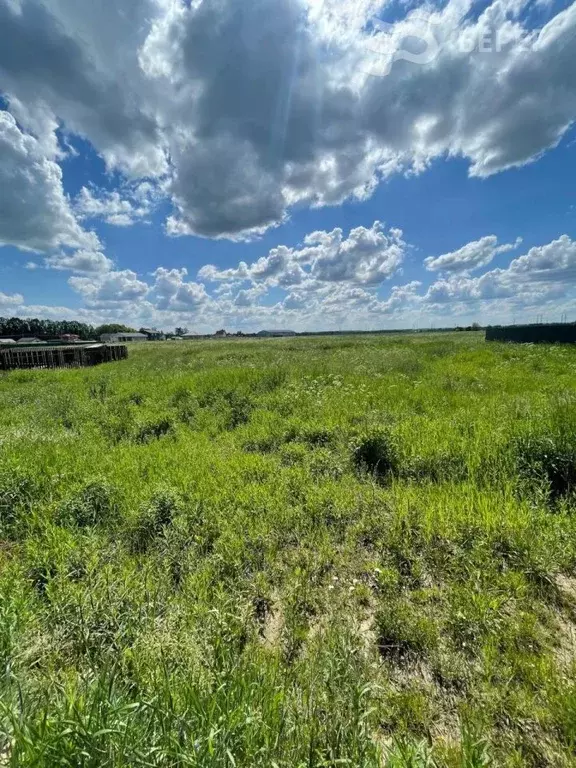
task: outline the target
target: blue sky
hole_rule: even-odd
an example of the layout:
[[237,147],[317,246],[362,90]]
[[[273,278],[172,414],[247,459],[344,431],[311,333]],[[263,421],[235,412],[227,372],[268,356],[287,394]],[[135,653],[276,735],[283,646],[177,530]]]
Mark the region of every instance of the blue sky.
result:
[[[178,0],[128,0],[121,7],[109,0],[99,6],[76,0],[0,0],[0,313],[168,327],[183,325],[198,331],[274,327],[305,329],[400,327],[555,319],[565,313],[576,322],[576,196],[573,182],[576,156],[576,6],[503,0],[478,3],[453,0],[435,10],[395,3],[379,7],[369,0],[248,0],[240,7],[232,0],[204,0],[193,7]],[[472,50],[461,45],[465,35],[476,42]],[[388,22],[388,28],[370,25],[374,18]]]

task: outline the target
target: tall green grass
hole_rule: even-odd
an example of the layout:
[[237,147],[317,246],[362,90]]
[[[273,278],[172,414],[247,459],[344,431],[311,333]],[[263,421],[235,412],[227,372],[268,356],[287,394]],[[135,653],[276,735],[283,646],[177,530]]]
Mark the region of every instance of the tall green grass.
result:
[[13,372],[0,376],[0,766],[224,766],[276,768],[335,766],[444,767],[576,765],[575,617],[576,613],[576,351],[569,347],[486,344],[478,334],[228,341],[133,346],[128,360],[93,369]]

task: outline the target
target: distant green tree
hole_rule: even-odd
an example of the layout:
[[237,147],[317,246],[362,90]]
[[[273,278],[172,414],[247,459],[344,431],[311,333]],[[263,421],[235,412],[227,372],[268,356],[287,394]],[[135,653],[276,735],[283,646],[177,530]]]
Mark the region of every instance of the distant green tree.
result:
[[75,321],[68,321],[48,320],[33,318],[4,318],[0,317],[0,336],[9,337],[14,337],[31,336],[52,339],[58,338],[65,334],[72,334],[86,340],[94,338],[95,330],[92,326]]
[[175,335],[178,336],[183,336],[187,334],[188,334],[188,328],[186,327],[176,327],[175,330]]
[[95,336],[99,337],[103,334],[126,333],[136,333],[135,329],[121,324],[105,324],[95,328],[94,331]]

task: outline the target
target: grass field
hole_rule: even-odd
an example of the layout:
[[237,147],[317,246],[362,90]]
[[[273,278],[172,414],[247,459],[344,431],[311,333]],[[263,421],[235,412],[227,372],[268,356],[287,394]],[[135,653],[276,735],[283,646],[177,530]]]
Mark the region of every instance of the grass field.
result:
[[304,766],[576,766],[576,501],[576,348],[485,344],[481,333],[386,337],[352,337],[147,344],[130,348],[130,360],[93,369],[14,372],[0,376],[0,766],[195,766],[289,768]]

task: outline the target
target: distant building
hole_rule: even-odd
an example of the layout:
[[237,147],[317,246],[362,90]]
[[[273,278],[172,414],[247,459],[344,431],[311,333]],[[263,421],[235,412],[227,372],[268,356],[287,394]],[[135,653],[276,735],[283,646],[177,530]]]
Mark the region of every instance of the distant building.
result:
[[107,343],[116,343],[137,342],[146,341],[148,340],[148,336],[142,333],[118,332],[120,333],[103,334],[99,337],[101,341]]
[[80,341],[80,336],[75,334],[63,334],[60,336],[60,340],[66,342],[70,343],[74,343]]
[[165,334],[161,331],[154,329],[142,328],[141,331],[142,334],[146,335],[147,339],[151,341],[157,341],[165,339]]
[[263,330],[259,332],[258,331],[257,336],[262,337],[288,337],[297,336],[296,332],[289,330]]
[[217,331],[216,331],[214,335],[217,337],[225,337],[228,335],[226,331],[227,330],[222,329]]
[[8,338],[0,338],[0,345],[12,345],[16,344],[16,341],[12,339]]

